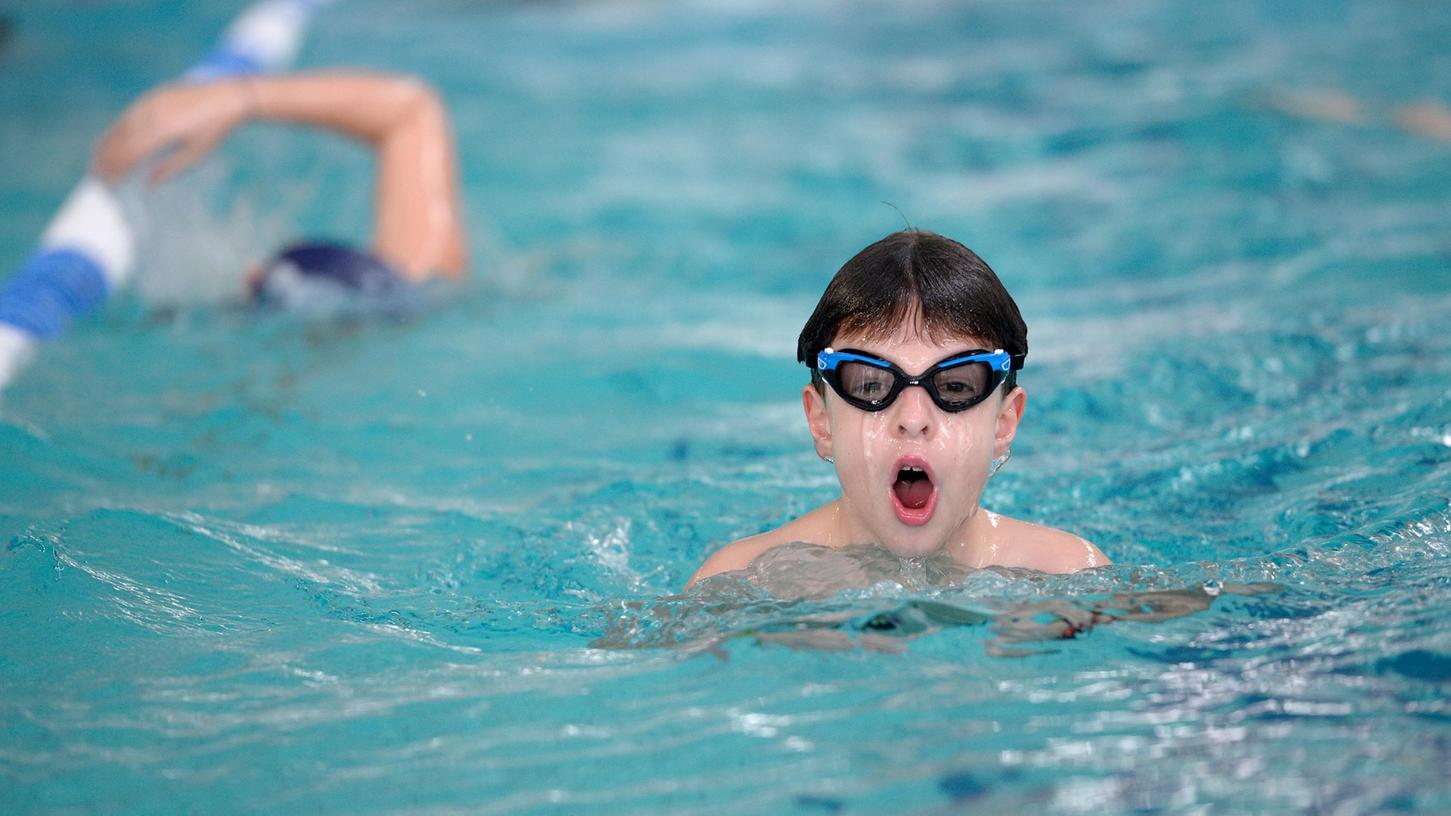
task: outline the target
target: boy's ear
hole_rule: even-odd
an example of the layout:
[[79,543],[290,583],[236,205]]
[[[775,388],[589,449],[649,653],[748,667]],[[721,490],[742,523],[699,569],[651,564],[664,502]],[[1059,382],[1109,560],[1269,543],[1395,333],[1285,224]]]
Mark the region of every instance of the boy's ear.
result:
[[802,395],[803,407],[810,432],[813,438],[816,451],[819,457],[826,458],[832,456],[832,446],[829,416],[826,411],[824,396],[809,382],[803,389]]
[[1003,399],[999,408],[996,420],[994,451],[994,459],[1005,455],[1011,447],[1024,411],[1026,399],[1026,391],[1020,386],[1015,388]]

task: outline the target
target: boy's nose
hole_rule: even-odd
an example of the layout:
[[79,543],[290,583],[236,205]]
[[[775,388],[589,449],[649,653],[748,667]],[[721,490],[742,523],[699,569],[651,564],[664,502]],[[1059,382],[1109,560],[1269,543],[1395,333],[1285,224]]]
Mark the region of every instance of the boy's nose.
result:
[[928,393],[923,387],[906,387],[899,395],[895,405],[895,419],[897,433],[905,437],[928,436],[932,430],[934,406]]

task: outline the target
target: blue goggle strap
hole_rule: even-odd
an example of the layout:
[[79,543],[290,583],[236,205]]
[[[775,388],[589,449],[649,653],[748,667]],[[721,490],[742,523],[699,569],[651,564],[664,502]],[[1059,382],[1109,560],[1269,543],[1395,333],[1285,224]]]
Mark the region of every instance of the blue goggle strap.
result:
[[[990,352],[983,352],[945,360],[931,367],[928,372],[956,365],[977,362],[986,362],[992,370],[1007,373],[1021,368],[1026,355],[1012,355],[1001,349]],[[849,352],[839,352],[828,347],[817,355],[816,371],[826,371],[835,370],[838,365],[844,362],[860,362],[880,368],[889,369],[893,368],[892,364],[878,358]]]

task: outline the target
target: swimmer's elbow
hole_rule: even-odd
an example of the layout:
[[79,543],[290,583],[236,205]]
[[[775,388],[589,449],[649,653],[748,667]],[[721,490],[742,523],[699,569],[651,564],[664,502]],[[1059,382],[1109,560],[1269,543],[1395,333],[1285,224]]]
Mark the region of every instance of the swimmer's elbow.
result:
[[402,119],[413,125],[421,123],[433,129],[445,132],[449,129],[449,116],[447,106],[438,91],[422,80],[410,77],[400,81],[403,87],[404,102],[401,106],[403,113]]
[[376,118],[355,135],[376,147],[397,139],[434,140],[447,133],[450,126],[447,108],[439,92],[423,79],[408,75],[380,75],[360,78],[359,95],[370,103],[370,107],[376,112]]

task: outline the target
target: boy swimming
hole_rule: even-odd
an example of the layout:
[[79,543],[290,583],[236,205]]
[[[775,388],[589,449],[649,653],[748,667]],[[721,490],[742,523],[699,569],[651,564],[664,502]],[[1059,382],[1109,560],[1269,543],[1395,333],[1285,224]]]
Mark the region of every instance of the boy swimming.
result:
[[839,498],[777,529],[731,543],[709,557],[690,581],[744,568],[776,546],[797,542],[835,549],[878,546],[903,559],[947,558],[964,568],[1010,567],[1062,573],[1111,563],[1096,546],[1068,532],[1007,518],[980,507],[980,497],[990,477],[1006,462],[1025,407],[1026,393],[1015,379],[1027,356],[1027,328],[1014,301],[988,265],[963,244],[933,233],[910,230],[892,234],[861,251],[837,272],[799,336],[797,358],[811,369],[811,380],[802,390],[804,414],[818,455],[835,466],[842,490]]

